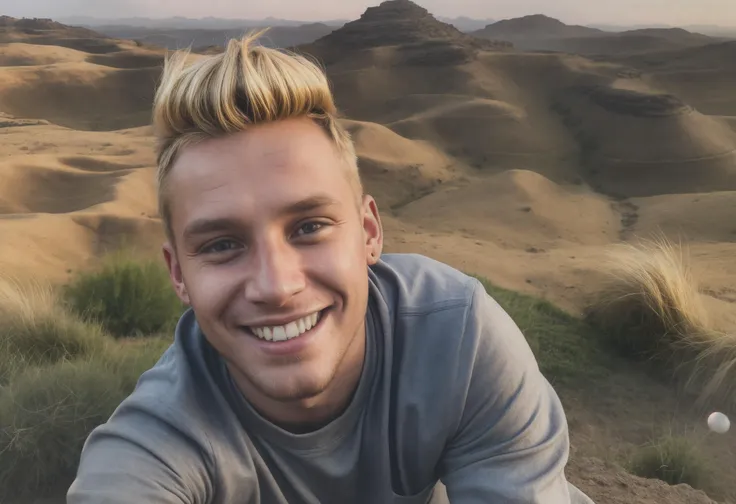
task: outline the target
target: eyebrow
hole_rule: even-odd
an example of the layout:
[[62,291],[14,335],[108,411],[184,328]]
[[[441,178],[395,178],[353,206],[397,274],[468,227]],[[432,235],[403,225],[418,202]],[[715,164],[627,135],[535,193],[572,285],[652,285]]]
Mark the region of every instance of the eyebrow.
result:
[[[193,221],[184,229],[183,236],[185,240],[194,236],[204,234],[235,228],[242,224],[238,219],[227,217],[220,218],[201,218]],[[284,208],[279,211],[280,215],[286,216],[309,212],[318,209],[338,205],[339,201],[327,195],[315,195],[293,203]]]
[[307,212],[321,208],[338,205],[339,201],[327,195],[315,195],[296,202],[283,209],[280,213],[287,215],[292,215]]

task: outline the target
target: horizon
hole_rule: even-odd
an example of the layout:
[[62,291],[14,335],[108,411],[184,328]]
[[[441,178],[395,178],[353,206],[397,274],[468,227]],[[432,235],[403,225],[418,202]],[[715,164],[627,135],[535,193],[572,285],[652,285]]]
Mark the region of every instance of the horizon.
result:
[[[416,0],[417,4],[425,8],[436,17],[452,18],[465,17],[477,20],[493,19],[497,21],[537,14],[542,14],[559,20],[567,24],[624,26],[710,26],[724,28],[736,28],[736,3],[731,0],[704,0],[699,6],[687,5],[689,0],[622,0],[615,5],[595,5],[577,0],[560,0],[552,6],[545,0],[498,0],[489,6],[486,0],[457,0],[451,3],[440,0]],[[358,19],[367,8],[379,5],[382,1],[332,0],[338,4],[322,3],[319,9],[312,8],[294,0],[275,0],[266,7],[228,0],[214,0],[205,6],[190,0],[163,0],[154,5],[144,0],[123,0],[105,5],[97,0],[27,0],[21,6],[12,0],[0,0],[0,13],[14,17],[64,19],[79,17],[106,20],[137,18],[160,20],[179,17],[194,20],[211,18],[255,21],[272,18],[303,23],[341,21]]]

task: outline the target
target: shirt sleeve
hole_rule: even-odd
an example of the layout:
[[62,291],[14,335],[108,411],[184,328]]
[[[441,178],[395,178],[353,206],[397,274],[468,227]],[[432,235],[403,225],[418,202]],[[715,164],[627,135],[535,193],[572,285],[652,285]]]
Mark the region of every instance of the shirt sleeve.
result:
[[115,413],[109,422],[96,428],[88,438],[83,449],[76,477],[67,494],[66,504],[203,504],[209,502],[211,494],[211,483],[204,457],[196,442],[171,426],[168,422],[130,404],[125,404]]
[[461,344],[462,362],[469,362],[468,369],[457,370],[463,412],[445,451],[439,468],[441,480],[445,484],[451,504],[572,504],[589,501],[571,497],[580,493],[568,484],[564,472],[569,452],[568,428],[560,400],[550,384],[541,373],[528,343],[513,320],[486,292],[481,284],[477,281],[468,312]]

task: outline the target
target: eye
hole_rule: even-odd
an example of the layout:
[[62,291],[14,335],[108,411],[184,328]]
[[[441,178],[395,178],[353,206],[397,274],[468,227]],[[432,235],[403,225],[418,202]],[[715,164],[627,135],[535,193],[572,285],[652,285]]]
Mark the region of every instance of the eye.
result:
[[325,224],[318,222],[314,221],[310,221],[303,224],[298,228],[297,232],[297,236],[301,236],[313,234],[317,232],[325,226]]
[[206,254],[209,253],[220,253],[227,252],[241,248],[240,244],[232,240],[222,239],[209,244],[202,248],[201,252]]

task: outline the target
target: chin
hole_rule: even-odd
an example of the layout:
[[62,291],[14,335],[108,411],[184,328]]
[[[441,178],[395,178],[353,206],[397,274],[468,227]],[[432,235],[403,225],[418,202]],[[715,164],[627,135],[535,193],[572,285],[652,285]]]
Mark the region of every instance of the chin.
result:
[[306,400],[319,395],[330,385],[330,378],[319,373],[302,372],[298,371],[289,373],[289,376],[284,376],[285,372],[273,373],[280,376],[273,376],[265,380],[262,378],[270,373],[261,374],[259,378],[254,377],[249,380],[260,389],[262,393],[272,399],[285,402],[292,401]]
[[305,384],[299,384],[289,387],[270,387],[262,391],[273,400],[281,402],[287,402],[304,401],[319,396],[326,388],[312,384]]

